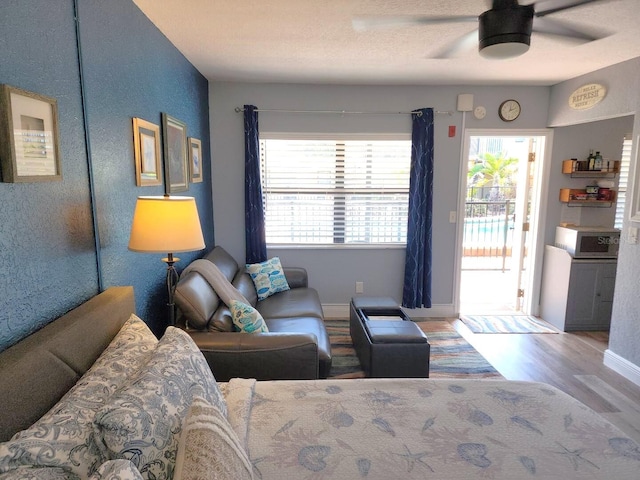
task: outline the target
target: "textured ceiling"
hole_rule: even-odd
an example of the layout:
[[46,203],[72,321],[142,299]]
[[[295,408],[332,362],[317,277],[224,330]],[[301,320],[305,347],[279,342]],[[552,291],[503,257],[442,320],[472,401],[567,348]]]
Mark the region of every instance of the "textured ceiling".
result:
[[577,44],[562,38],[533,33],[530,51],[520,57],[507,60],[493,60],[482,58],[475,47],[448,59],[428,58],[440,48],[475,28],[474,23],[452,23],[441,25],[410,26],[355,32],[351,19],[360,16],[408,15],[478,15],[488,8],[485,0],[150,0],[133,0],[144,13],[209,80],[302,83],[416,85],[478,84],[549,85],[640,56],[640,0],[603,0],[551,15],[554,20],[561,20],[570,25],[609,33],[607,38],[585,44]]

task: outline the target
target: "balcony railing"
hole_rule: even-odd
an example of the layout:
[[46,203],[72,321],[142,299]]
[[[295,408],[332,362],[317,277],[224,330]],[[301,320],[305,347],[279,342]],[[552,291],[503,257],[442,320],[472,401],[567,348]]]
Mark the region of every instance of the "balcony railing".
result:
[[469,270],[477,269],[488,270],[508,270],[510,266],[514,222],[515,200],[511,197],[515,189],[502,187],[469,187],[467,194],[467,199],[465,203],[465,215],[463,235],[463,251],[462,268]]

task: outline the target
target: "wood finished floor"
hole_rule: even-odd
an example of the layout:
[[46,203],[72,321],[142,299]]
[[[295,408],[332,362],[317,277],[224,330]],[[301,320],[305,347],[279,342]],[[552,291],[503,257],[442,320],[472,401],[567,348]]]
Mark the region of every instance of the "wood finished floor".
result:
[[640,443],[640,386],[636,385],[607,367],[603,363],[604,352],[608,346],[608,334],[604,332],[578,332],[555,334],[474,334],[458,319],[450,321],[454,327],[470,343],[507,379],[543,382],[554,386],[577,399],[597,412],[617,426],[633,439]]

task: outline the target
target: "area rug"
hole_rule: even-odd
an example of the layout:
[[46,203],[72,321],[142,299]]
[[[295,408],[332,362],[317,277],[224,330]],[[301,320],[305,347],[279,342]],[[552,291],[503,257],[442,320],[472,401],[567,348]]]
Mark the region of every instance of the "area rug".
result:
[[[446,321],[421,321],[416,323],[427,335],[431,347],[430,364],[430,378],[475,378],[502,377],[495,368]],[[365,376],[352,344],[349,332],[349,322],[345,320],[325,320],[331,343],[332,353],[332,366],[329,378],[361,378]]]
[[460,320],[474,333],[532,333],[555,334],[560,332],[543,320],[532,316],[524,315],[461,315]]

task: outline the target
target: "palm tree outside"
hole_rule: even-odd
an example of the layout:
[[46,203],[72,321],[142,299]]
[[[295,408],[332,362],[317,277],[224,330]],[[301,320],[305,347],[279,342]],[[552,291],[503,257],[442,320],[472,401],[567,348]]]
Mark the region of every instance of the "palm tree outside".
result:
[[518,169],[519,159],[515,157],[507,157],[501,152],[496,155],[489,153],[482,154],[480,159],[471,166],[468,171],[468,201],[477,198],[479,193],[481,198],[486,198],[483,194],[485,187],[490,186],[488,198],[493,200],[515,198],[515,181]]

